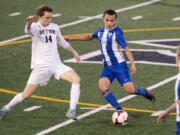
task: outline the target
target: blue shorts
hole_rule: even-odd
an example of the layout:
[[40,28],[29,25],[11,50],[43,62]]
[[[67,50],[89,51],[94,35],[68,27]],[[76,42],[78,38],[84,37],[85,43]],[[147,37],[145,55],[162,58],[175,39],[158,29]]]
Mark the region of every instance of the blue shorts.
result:
[[180,121],[177,121],[176,124],[176,135],[180,135]]
[[122,85],[128,82],[132,82],[129,72],[129,69],[126,63],[127,62],[123,62],[121,63],[120,63],[116,65],[108,66],[104,66],[104,67],[99,78],[100,80],[102,77],[106,77],[110,80],[111,84],[113,81],[115,77],[121,85]]

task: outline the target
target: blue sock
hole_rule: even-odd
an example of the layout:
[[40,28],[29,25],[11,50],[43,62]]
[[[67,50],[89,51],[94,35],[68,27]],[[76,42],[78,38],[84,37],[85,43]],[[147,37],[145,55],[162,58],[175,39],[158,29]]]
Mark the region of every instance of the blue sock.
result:
[[137,86],[136,87],[136,93],[134,94],[139,95],[145,96],[146,95],[146,91],[144,89]]
[[107,94],[106,96],[105,94],[105,98],[115,109],[116,107],[116,110],[122,109],[120,105],[117,101],[115,97],[111,91],[110,90]]

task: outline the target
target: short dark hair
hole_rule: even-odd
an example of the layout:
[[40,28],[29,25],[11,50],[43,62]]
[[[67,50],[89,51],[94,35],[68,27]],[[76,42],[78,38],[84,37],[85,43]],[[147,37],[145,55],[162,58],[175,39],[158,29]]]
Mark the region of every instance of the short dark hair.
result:
[[47,12],[51,12],[49,13],[53,12],[53,9],[47,5],[41,5],[37,8],[36,12],[37,16],[42,16],[40,17],[44,16],[44,13]]
[[113,10],[111,9],[106,10],[103,14],[103,19],[105,15],[106,14],[111,15],[115,15],[116,20],[117,18],[117,13]]

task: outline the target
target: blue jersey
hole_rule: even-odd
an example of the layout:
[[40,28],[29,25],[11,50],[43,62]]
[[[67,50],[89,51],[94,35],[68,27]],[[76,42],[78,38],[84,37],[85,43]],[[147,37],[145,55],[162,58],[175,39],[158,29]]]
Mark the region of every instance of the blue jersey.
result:
[[[180,135],[180,107],[178,103],[176,103],[176,122],[177,120],[176,125],[176,135]],[[175,85],[175,101],[176,101],[180,100],[180,72],[177,76],[176,82]]]
[[[180,73],[178,73],[175,86],[175,101],[176,101],[180,100]],[[178,103],[176,103],[176,121],[179,122],[180,122],[180,107]]]
[[100,27],[96,32],[92,34],[92,37],[97,38],[99,39],[101,52],[104,64],[106,66],[116,65],[117,64],[125,61],[124,55],[123,54],[121,48],[123,48],[127,47],[127,44],[124,38],[123,31],[117,26],[110,30],[104,28],[106,27]]

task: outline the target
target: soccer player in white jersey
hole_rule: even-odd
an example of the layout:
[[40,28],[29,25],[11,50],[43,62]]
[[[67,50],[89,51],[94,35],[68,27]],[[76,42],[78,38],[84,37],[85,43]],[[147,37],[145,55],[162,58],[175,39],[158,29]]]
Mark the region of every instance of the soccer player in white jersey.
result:
[[176,135],[180,135],[180,45],[179,45],[176,50],[176,64],[179,70],[179,73],[178,73],[175,85],[175,103],[174,103],[169,107],[161,114],[160,115],[157,120],[158,123],[163,122],[165,122],[167,117],[168,117],[169,113],[174,111],[175,109],[176,111]]
[[131,94],[141,95],[153,102],[155,102],[155,97],[149,92],[145,89],[143,89],[137,86],[134,86],[129,73],[129,70],[122,52],[121,48],[123,48],[131,64],[131,70],[132,70],[131,74],[135,74],[136,73],[136,69],[132,53],[130,51],[127,45],[123,35],[123,31],[117,26],[115,25],[117,18],[117,13],[113,10],[109,9],[111,10],[106,10],[103,15],[104,26],[99,28],[97,31],[92,34],[84,35],[76,37],[72,37],[64,38],[68,41],[79,40],[84,41],[91,40],[95,38],[99,40],[101,52],[104,64],[101,74],[99,78],[99,87],[100,91],[104,96],[107,101],[117,110],[121,110],[122,108],[117,101],[117,100],[109,88],[115,77],[117,79],[119,83],[123,86],[126,91]]
[[36,14],[37,13],[38,20],[39,21],[35,22],[35,16],[29,16],[27,19],[27,23],[25,27],[25,33],[31,35],[32,37],[32,49],[31,68],[33,69],[26,86],[23,92],[17,95],[5,106],[0,110],[0,119],[1,119],[16,105],[20,103],[24,100],[29,98],[38,87],[39,86],[46,85],[52,76],[57,79],[60,80],[64,80],[72,84],[71,88],[70,97],[70,108],[67,113],[66,116],[75,120],[77,119],[76,112],[76,107],[79,99],[80,93],[80,78],[77,74],[72,68],[65,65],[61,62],[57,47],[57,44],[61,45],[63,48],[67,50],[73,54],[77,62],[77,63],[81,60],[80,59],[79,55],[62,36],[60,31],[58,25],[51,23],[53,9],[51,8],[47,5],[42,5],[37,8]]

